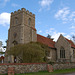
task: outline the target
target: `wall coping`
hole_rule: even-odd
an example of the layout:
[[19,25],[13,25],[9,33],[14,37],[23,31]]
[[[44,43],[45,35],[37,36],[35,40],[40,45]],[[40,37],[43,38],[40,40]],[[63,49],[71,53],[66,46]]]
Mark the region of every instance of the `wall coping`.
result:
[[0,64],[0,66],[3,65],[28,65],[39,64],[47,64],[45,63],[4,63]]

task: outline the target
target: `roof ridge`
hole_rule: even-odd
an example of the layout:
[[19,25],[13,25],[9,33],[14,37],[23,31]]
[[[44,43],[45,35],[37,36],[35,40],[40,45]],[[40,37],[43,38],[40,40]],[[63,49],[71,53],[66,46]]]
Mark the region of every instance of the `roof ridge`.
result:
[[[66,40],[68,41],[70,41],[74,44],[72,40],[69,40],[69,39],[65,37]],[[69,42],[69,43],[70,43],[71,42]]]
[[75,45],[72,40],[67,39],[69,38],[64,38],[71,44],[71,47],[75,48]]

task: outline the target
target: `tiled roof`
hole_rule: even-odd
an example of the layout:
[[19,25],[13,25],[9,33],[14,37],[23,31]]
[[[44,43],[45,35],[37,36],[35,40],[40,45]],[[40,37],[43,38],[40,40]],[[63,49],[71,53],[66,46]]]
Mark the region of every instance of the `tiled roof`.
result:
[[33,27],[31,27],[32,29],[36,31],[37,30]]
[[46,37],[42,36],[38,34],[37,35],[37,42],[43,43],[43,44],[47,45],[52,48],[55,48],[55,42],[53,40]]
[[75,47],[74,43],[70,40],[66,38],[65,38],[71,45],[71,47],[75,48]]

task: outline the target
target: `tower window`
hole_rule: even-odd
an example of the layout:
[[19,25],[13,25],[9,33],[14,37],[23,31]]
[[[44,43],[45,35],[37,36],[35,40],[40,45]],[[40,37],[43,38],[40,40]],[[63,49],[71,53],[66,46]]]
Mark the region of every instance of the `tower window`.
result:
[[31,23],[31,19],[29,17],[28,21],[28,25],[32,24]]
[[15,20],[15,24],[18,24],[18,20],[16,16]]
[[19,44],[18,43],[18,42],[14,40],[12,43],[15,45]]
[[60,53],[60,58],[65,58],[65,49],[62,47],[61,46]]
[[13,35],[15,39],[17,37],[17,33],[15,33]]

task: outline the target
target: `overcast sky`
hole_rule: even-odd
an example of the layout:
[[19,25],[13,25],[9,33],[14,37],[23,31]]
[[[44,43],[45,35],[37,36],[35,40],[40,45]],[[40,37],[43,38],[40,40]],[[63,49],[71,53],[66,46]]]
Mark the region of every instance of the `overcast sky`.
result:
[[25,8],[31,12],[36,15],[35,22],[35,26],[37,30],[37,33],[41,35],[46,36],[49,34],[53,37],[51,38],[55,38],[54,40],[56,41],[60,34],[63,34],[63,36],[67,37],[69,40],[74,33],[75,35],[75,0],[0,0],[0,41],[2,41],[5,46],[5,42],[8,38],[8,31],[10,24],[10,15],[11,15],[10,13],[19,10],[17,9]]

